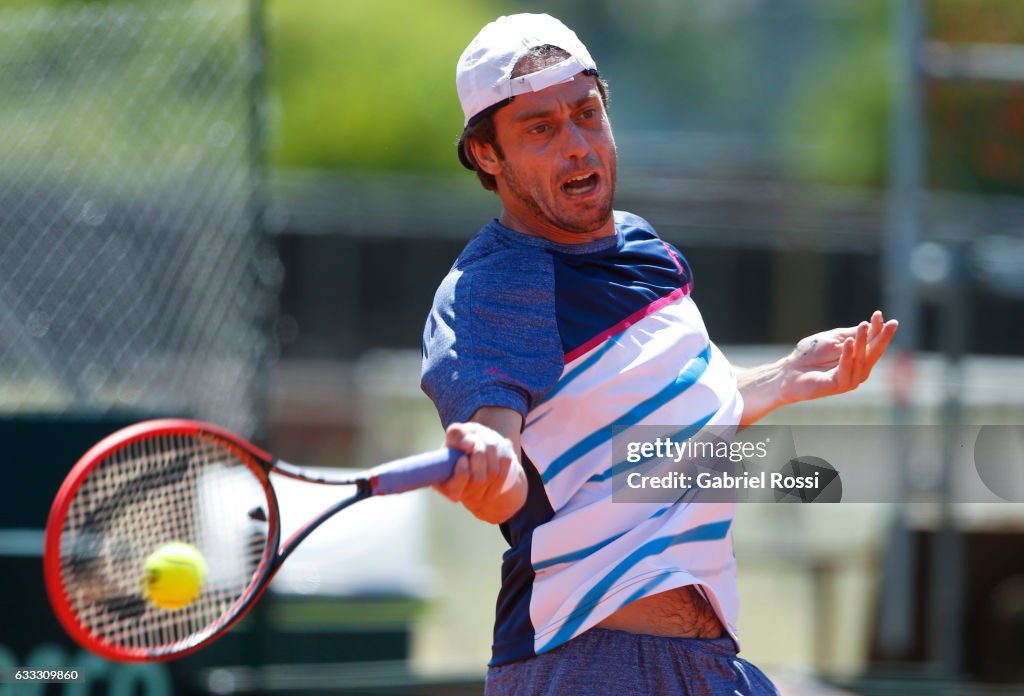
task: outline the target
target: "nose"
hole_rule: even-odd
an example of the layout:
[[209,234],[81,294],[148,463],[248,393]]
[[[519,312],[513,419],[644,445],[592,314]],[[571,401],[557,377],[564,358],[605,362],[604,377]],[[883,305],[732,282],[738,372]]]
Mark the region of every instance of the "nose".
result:
[[563,155],[567,160],[580,159],[586,158],[592,148],[584,130],[575,123],[570,121],[562,130],[563,139],[562,148]]

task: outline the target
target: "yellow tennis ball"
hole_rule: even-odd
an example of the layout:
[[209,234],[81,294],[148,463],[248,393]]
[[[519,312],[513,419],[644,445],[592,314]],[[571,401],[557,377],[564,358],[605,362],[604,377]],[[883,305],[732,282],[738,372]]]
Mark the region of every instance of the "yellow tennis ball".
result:
[[200,594],[207,572],[207,565],[200,551],[194,546],[185,542],[172,542],[160,546],[145,559],[145,572],[144,591],[148,599],[161,608],[170,610],[183,608],[193,602]]

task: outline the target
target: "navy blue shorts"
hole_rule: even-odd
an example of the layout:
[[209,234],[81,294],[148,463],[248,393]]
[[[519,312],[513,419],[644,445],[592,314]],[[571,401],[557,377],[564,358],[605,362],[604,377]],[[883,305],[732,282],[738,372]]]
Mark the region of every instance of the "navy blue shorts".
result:
[[733,641],[728,637],[717,639],[669,638],[594,628],[543,655],[515,663],[489,668],[485,696],[548,696],[595,695],[634,696],[779,695],[777,689],[761,671],[737,655]]

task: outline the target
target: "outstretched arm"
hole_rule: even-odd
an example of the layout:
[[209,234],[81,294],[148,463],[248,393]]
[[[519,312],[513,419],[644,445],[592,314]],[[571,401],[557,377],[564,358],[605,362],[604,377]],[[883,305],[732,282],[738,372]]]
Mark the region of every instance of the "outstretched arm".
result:
[[854,327],[832,329],[801,339],[790,354],[776,362],[749,368],[737,368],[737,382],[745,403],[740,426],[752,425],[769,412],[784,405],[842,393],[853,390],[868,378],[872,369],[886,349],[898,326],[897,320],[884,321],[881,311],[875,311],[870,320]]

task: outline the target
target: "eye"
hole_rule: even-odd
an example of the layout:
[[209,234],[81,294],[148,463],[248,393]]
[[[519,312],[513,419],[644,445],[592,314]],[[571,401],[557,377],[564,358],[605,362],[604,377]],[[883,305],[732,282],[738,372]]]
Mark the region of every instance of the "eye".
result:
[[582,113],[582,118],[587,119],[593,118],[597,116],[597,109],[594,107],[587,107]]
[[541,123],[535,125],[529,129],[529,133],[539,135],[546,133],[549,129],[549,125],[545,123]]

